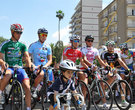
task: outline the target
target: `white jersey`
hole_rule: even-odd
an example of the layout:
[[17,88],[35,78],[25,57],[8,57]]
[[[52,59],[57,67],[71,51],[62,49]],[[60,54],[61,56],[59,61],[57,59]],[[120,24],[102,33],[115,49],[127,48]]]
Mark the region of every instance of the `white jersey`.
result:
[[81,50],[82,54],[86,56],[88,61],[93,64],[93,62],[95,58],[95,56],[99,56],[99,52],[96,48],[90,47],[82,47]]

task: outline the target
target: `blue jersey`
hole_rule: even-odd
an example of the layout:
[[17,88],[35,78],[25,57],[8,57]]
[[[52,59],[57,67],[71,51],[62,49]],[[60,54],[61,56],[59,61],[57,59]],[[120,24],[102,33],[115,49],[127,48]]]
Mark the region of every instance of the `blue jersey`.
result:
[[34,61],[33,61],[36,66],[41,65],[41,64],[44,65],[48,62],[47,56],[50,55],[52,55],[51,47],[47,44],[45,43],[41,44],[40,41],[39,41],[32,43],[29,48],[28,51],[31,55],[32,53],[32,57]]
[[48,97],[50,94],[54,94],[54,91],[57,91],[59,93],[66,93],[68,89],[69,90],[70,90],[74,91],[75,89],[74,82],[71,80],[70,79],[67,83],[65,82],[64,81],[62,76],[58,78],[57,78],[53,84],[49,87],[48,91],[47,95],[48,93]]

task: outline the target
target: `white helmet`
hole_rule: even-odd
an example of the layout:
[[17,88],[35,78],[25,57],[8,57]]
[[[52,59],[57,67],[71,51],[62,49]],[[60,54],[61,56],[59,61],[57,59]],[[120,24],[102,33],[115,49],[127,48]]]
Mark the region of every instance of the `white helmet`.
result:
[[74,35],[71,37],[70,38],[71,41],[76,39],[80,40],[80,36],[76,35]]
[[78,69],[76,67],[74,62],[68,59],[64,60],[61,62],[59,68],[60,66],[60,70],[68,70],[77,71]]

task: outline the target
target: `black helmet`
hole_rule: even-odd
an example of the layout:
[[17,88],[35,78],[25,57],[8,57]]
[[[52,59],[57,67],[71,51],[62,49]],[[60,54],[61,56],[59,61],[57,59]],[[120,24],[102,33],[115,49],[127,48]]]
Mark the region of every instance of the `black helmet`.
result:
[[94,41],[94,37],[92,35],[88,35],[85,37],[85,41],[87,41],[89,39],[93,39]]
[[49,34],[48,33],[48,32],[45,28],[42,28],[38,29],[38,34],[43,33]]

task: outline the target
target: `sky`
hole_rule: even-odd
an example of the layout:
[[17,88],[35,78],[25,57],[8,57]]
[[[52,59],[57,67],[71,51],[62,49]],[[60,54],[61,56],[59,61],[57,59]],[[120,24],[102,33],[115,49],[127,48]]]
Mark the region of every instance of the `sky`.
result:
[[[20,41],[23,41],[28,46],[32,43],[38,40],[37,32],[39,28],[43,28],[43,27],[47,29],[49,33],[48,34],[46,42],[49,44],[52,43],[56,43],[58,40],[58,18],[56,18],[56,11],[61,10],[64,12],[64,17],[61,21],[60,28],[61,36],[60,38],[64,43],[65,46],[69,41],[69,25],[70,27],[69,23],[73,14],[75,11],[75,6],[78,4],[79,0],[0,0],[0,36],[9,39],[11,38],[10,25],[13,24],[17,23],[21,24],[24,28],[24,31],[21,37]],[[103,8],[107,6],[112,0],[102,0],[102,6]]]

